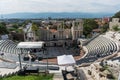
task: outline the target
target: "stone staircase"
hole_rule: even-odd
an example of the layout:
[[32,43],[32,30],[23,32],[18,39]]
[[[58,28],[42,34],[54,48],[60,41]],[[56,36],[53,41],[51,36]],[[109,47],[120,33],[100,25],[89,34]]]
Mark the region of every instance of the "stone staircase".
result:
[[62,73],[55,73],[53,79],[54,80],[63,80],[63,78]]

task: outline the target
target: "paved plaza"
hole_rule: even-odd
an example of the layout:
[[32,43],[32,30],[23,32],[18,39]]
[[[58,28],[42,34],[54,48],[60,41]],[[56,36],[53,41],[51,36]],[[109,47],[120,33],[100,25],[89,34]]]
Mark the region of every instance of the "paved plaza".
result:
[[[74,48],[60,47],[47,47],[46,51],[39,53],[38,53],[40,57],[46,58],[46,54],[48,58],[56,58],[58,56],[66,54],[67,55],[71,55],[69,54],[76,56],[77,56],[81,53],[79,53],[79,48],[74,49]],[[44,55],[44,53],[45,53],[45,54]]]

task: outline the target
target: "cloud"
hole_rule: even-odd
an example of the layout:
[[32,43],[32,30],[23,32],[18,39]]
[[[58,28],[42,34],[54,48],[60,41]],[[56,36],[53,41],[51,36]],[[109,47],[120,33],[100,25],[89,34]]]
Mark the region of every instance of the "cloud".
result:
[[92,12],[90,13],[97,12],[114,12],[119,11],[120,7],[119,8],[120,2],[120,1],[110,0],[1,0],[0,3],[0,13],[6,14],[9,13],[24,12]]

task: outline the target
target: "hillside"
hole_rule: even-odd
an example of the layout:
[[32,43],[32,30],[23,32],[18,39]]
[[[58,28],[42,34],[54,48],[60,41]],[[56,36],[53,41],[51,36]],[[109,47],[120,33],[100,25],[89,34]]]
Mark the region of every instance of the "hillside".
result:
[[120,11],[116,13],[115,13],[113,17],[116,18],[120,18]]
[[110,17],[114,15],[113,13],[66,13],[62,12],[64,13],[18,13],[8,14],[2,15],[4,19],[5,18],[20,18],[24,19],[29,18],[49,18],[47,17],[56,18],[99,18],[106,17]]

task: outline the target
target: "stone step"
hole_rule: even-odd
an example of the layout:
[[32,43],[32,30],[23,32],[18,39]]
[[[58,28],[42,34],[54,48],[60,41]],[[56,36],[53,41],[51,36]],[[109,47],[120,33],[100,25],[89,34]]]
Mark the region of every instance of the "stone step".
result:
[[62,73],[55,73],[53,79],[54,80],[63,80],[63,78]]

